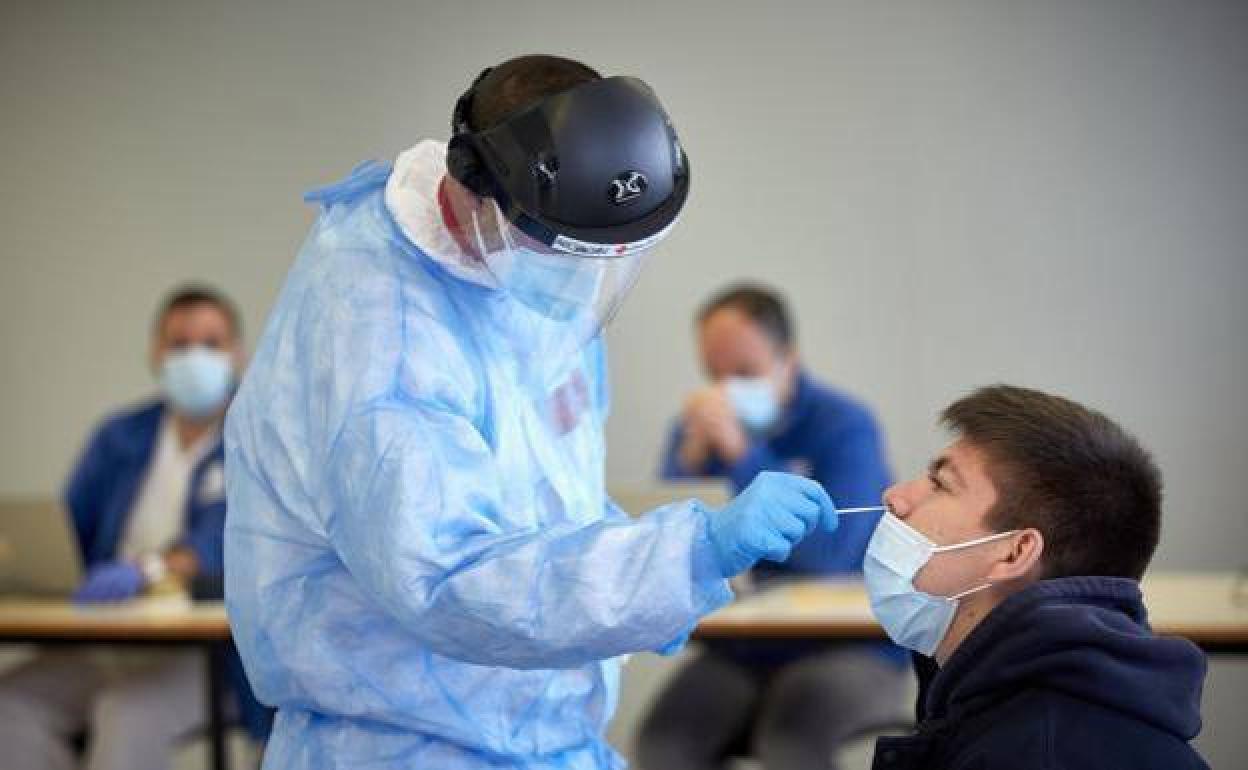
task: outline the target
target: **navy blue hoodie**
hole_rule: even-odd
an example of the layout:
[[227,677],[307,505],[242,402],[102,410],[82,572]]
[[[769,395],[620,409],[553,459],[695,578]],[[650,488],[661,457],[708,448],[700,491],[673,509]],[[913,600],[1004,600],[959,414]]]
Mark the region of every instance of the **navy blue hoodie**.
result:
[[1115,768],[1174,770],[1209,767],[1188,743],[1201,730],[1199,708],[1206,663],[1202,652],[1186,639],[1156,637],[1149,628],[1138,584],[1125,578],[1070,577],[1041,581],[1002,602],[973,630],[928,685],[917,731],[913,736],[880,738],[876,746],[874,770],[937,768],[952,770],[1103,770]]

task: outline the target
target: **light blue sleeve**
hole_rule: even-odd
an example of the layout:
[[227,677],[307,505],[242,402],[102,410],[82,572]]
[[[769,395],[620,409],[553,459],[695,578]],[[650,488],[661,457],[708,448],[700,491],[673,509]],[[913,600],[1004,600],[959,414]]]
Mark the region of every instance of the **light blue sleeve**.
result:
[[[330,371],[357,373],[332,379],[326,397],[341,420],[326,442],[320,498],[324,529],[335,552],[355,580],[399,624],[437,654],[471,663],[522,668],[569,667],[626,653],[661,649],[687,634],[699,618],[732,598],[707,538],[705,513],[691,503],[673,504],[634,520],[599,511],[578,524],[538,527],[529,512],[511,509],[502,492],[505,472],[471,418],[443,388],[421,383],[427,369],[443,377],[457,368],[447,340],[453,334],[433,320],[397,317],[380,286],[371,286],[339,308],[318,311],[320,318],[350,319],[348,337],[313,330],[302,338],[309,360]],[[411,358],[438,348],[437,364],[412,371]],[[401,326],[403,345],[392,339]]]
[[613,517],[587,526],[512,530],[500,524],[507,516],[494,492],[492,459],[473,429],[460,418],[405,404],[382,401],[363,406],[346,427],[329,465],[337,512],[327,527],[332,544],[351,574],[393,617],[440,655],[478,664],[541,668],[572,666],[625,653],[659,649],[688,632],[697,619],[730,599],[707,540],[704,515],[690,504],[676,504],[635,519]]

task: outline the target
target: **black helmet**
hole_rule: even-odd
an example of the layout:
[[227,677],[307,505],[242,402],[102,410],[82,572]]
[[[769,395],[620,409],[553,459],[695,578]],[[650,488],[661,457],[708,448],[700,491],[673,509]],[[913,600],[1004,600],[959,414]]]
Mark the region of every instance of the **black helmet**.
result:
[[446,157],[449,173],[474,194],[495,199],[507,219],[527,235],[557,251],[586,256],[617,256],[649,248],[665,236],[685,203],[689,188],[689,164],[671,122],[651,89],[638,78],[618,76],[591,81],[552,95],[511,114],[496,125],[474,132],[469,125],[473,96],[487,69],[457,102],[452,121],[453,134]]

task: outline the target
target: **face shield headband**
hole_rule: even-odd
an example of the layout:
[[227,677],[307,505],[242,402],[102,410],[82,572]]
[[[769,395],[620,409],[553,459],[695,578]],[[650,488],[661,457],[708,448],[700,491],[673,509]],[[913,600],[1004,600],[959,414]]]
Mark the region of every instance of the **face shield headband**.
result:
[[474,97],[488,69],[458,101],[452,122],[454,133],[447,153],[448,169],[454,178],[479,197],[494,199],[505,219],[528,238],[556,252],[583,257],[612,258],[648,251],[669,234],[687,198],[689,187],[688,160],[665,112],[648,86],[634,77],[615,77],[593,81],[553,95],[480,132],[468,126]]

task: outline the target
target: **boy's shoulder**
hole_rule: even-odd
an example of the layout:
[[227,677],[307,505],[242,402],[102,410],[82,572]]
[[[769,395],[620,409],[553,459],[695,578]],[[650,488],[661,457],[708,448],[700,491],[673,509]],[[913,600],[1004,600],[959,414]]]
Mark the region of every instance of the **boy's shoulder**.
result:
[[942,765],[952,768],[1009,767],[1024,770],[1071,770],[1113,767],[1177,770],[1196,769],[1209,767],[1187,741],[1137,715],[1102,704],[1088,701],[1037,683],[1020,690],[1016,695],[965,718],[954,720],[946,725]]

